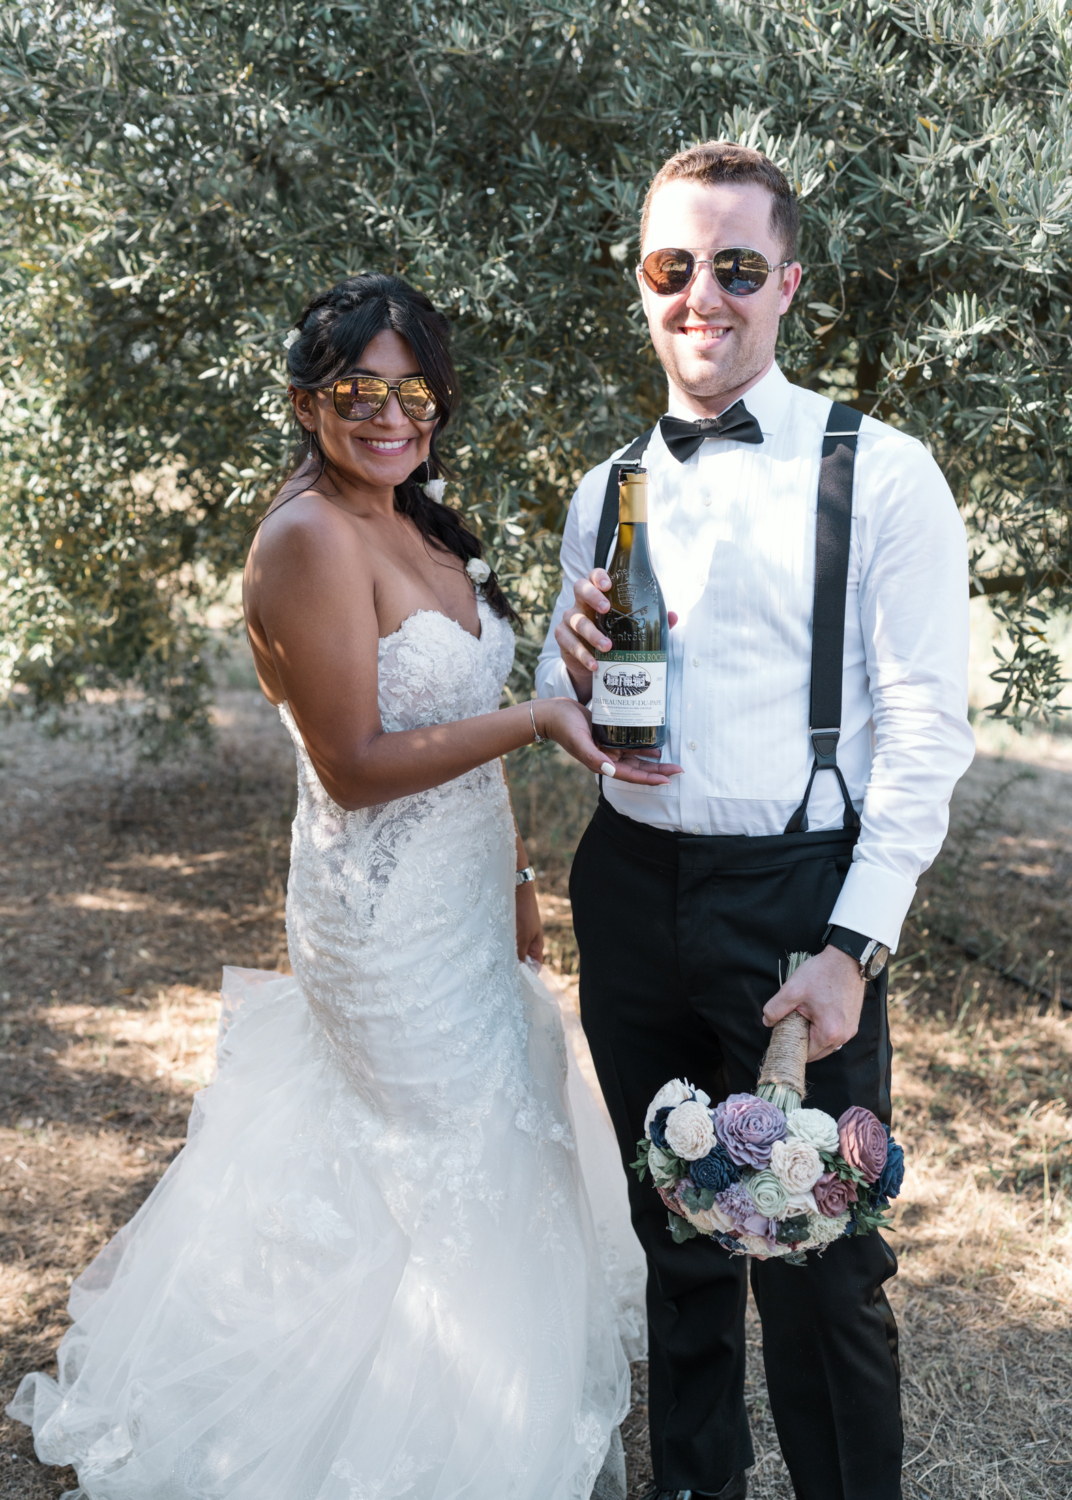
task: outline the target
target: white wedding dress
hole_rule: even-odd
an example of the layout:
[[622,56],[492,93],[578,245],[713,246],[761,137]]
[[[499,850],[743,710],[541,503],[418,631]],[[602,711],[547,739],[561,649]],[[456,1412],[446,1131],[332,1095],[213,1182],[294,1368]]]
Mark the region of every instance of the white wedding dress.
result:
[[[502,769],[497,761],[424,793],[348,814],[326,796],[285,705],[280,713],[297,746],[299,793],[286,909],[293,976],[226,970],[217,1080],[194,1100],[187,1145],[144,1205],[73,1286],[56,1381],[38,1372],[24,1378],[9,1413],[32,1426],[40,1459],[77,1468],[82,1500],[586,1500],[619,1439],[616,1430],[628,1406],[628,1355],[641,1354],[643,1263],[628,1224],[624,1175],[611,1132],[567,1051],[555,1001],[515,958],[513,829]],[[481,598],[479,639],[440,613],[420,610],[379,645],[379,699],[384,730],[403,730],[494,711],[513,658],[513,633]]]

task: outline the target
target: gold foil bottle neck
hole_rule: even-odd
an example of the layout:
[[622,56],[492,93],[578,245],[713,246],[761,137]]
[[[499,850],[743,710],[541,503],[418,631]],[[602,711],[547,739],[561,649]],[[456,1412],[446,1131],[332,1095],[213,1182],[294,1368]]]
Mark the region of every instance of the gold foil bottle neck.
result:
[[638,524],[647,522],[647,471],[643,469],[623,473],[620,478],[619,507],[619,521],[623,524]]

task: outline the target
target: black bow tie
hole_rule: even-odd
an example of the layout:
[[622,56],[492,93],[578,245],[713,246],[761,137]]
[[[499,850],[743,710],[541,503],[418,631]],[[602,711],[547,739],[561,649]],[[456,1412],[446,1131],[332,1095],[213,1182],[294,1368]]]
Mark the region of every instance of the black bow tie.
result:
[[660,420],[660,429],[667,448],[679,462],[685,462],[698,449],[705,438],[712,436],[731,438],[737,441],[756,444],[764,442],[762,432],[756,419],[740,399],[719,416],[688,423],[671,416],[663,416]]

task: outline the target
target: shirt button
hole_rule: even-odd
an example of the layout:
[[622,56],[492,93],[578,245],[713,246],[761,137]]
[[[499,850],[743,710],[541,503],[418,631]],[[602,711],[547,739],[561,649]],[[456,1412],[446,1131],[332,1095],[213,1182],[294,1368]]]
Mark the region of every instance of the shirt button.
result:
[[694,751],[698,748],[696,740],[690,740],[688,743],[690,750]]
[[693,825],[690,832],[694,835],[698,835],[702,832],[699,825]]
[[700,658],[695,656],[692,659],[692,666],[695,668],[699,668],[700,664]]

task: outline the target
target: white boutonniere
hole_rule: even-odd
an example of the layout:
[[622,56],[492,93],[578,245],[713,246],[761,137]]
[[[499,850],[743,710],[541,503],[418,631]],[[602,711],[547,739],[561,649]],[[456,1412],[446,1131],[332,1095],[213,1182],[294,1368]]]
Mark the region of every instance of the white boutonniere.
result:
[[422,485],[422,490],[426,497],[435,502],[442,503],[446,487],[446,480],[439,478],[429,480]]
[[465,571],[475,585],[481,585],[490,577],[491,569],[487,562],[479,558],[473,558],[467,563]]

